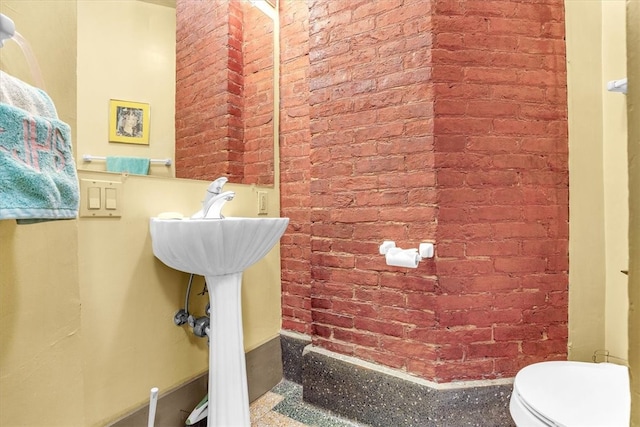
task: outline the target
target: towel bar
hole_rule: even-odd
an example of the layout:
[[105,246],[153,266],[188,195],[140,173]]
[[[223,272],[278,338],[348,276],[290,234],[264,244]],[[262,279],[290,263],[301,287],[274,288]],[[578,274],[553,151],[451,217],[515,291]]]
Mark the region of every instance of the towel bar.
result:
[[[82,157],[84,162],[90,162],[94,160],[102,160],[102,161],[106,160],[106,156],[94,156],[86,154]],[[152,163],[161,163],[165,165],[166,166],[171,166],[172,162],[173,161],[169,158],[165,159],[150,159],[151,164]]]

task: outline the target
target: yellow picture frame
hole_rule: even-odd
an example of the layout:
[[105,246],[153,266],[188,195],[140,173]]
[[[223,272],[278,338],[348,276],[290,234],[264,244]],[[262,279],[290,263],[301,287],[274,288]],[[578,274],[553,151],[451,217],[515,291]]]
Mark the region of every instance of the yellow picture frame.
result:
[[109,141],[112,142],[134,144],[149,145],[150,108],[148,103],[143,103],[111,99],[109,103]]

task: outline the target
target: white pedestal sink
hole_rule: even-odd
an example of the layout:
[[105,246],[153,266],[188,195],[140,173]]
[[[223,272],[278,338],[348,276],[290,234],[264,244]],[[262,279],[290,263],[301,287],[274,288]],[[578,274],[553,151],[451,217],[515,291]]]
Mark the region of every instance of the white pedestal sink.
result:
[[208,426],[230,427],[235,426],[249,427],[250,423],[242,324],[241,293],[242,271],[264,257],[280,238],[287,227],[288,218],[230,218],[221,219],[167,219],[151,218],[150,227],[154,255],[167,265],[178,270],[205,276],[208,288],[211,308],[210,321]]

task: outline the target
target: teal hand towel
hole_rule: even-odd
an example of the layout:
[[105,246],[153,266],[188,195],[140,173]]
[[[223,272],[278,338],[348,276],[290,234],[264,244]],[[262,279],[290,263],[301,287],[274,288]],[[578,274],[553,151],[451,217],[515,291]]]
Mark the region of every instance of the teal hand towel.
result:
[[106,167],[108,172],[122,172],[132,174],[147,175],[149,170],[150,158],[114,156],[107,156],[106,161]]
[[[21,108],[2,102],[0,106],[0,219],[16,219],[20,223],[28,223],[59,219],[71,219],[77,217],[79,204],[79,188],[75,162],[73,157],[70,127],[56,118],[33,114]],[[45,93],[41,91],[41,96],[49,98]]]

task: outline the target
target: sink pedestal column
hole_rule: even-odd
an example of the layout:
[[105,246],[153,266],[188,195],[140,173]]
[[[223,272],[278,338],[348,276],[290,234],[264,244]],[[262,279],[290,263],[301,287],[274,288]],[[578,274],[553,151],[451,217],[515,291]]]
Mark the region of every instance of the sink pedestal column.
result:
[[241,303],[241,289],[242,273],[234,273],[229,275],[215,276],[207,276],[206,280],[210,301],[209,357],[208,396],[208,427],[250,427],[249,407],[243,334]]

